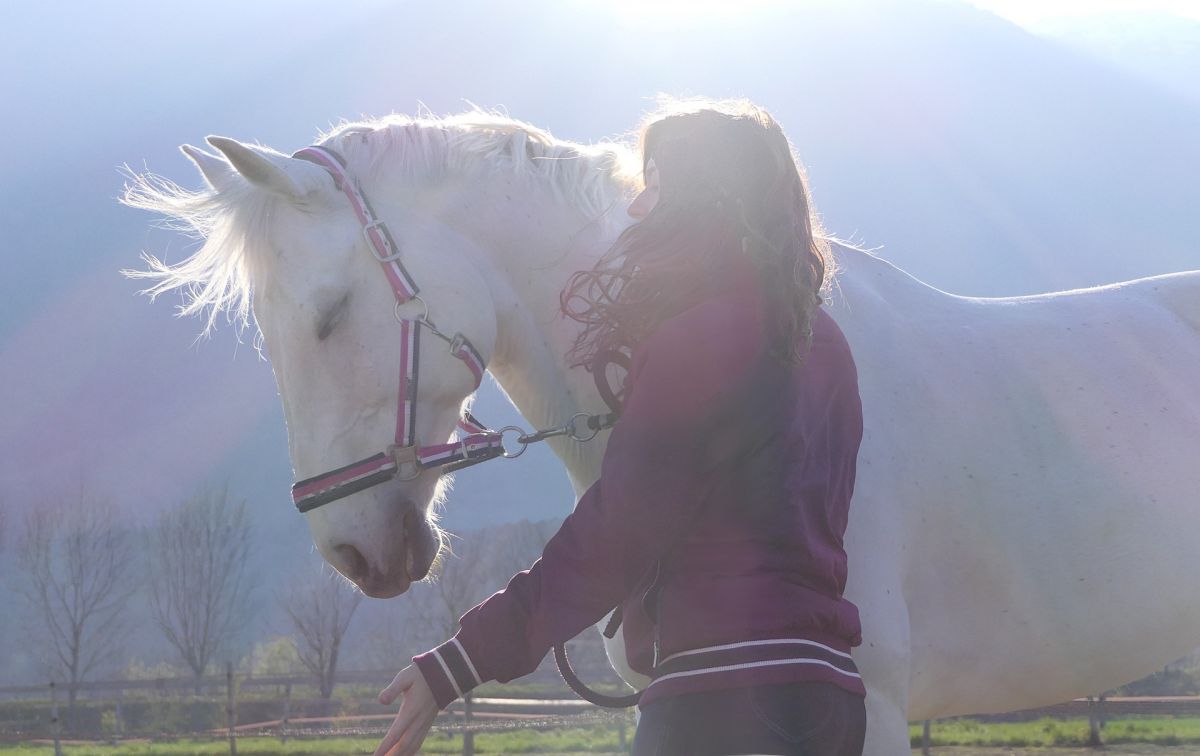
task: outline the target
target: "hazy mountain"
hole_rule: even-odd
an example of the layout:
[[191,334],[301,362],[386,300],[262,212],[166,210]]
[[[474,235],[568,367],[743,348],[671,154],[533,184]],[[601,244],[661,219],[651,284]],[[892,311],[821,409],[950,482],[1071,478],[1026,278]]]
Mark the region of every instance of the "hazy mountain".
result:
[[1129,12],[1050,19],[1037,24],[1035,31],[1120,68],[1138,75],[1150,82],[1200,103],[1200,21],[1164,13],[1136,13]]
[[[201,323],[173,319],[170,300],[150,305],[117,270],[137,266],[140,248],[178,260],[194,242],[152,227],[154,219],[119,206],[120,165],[145,166],[191,187],[201,181],[175,148],[214,132],[293,151],[342,117],[415,110],[419,100],[438,113],[462,110],[465,100],[499,107],[567,138],[590,142],[630,129],[655,92],[750,96],[778,115],[807,165],[818,207],[831,231],[882,249],[882,255],[941,289],[976,295],[1025,294],[1200,267],[1200,227],[1191,220],[1200,199],[1200,107],[1191,99],[968,6],[941,2],[832,2],[766,10],[708,23],[700,16],[623,18],[601,5],[544,0],[514,13],[484,2],[357,6],[332,18],[315,3],[241,6],[135,3],[116,20],[106,8],[84,9],[62,36],[59,14],[27,5],[0,34],[0,80],[6,85],[6,180],[0,190],[0,385],[0,474],[4,502],[18,510],[84,481],[89,490],[121,502],[142,521],[203,486],[228,480],[233,494],[251,500],[267,538],[260,554],[264,588],[271,591],[311,548],[301,517],[292,510],[284,425],[269,366],[228,328],[194,344]],[[488,464],[460,474],[444,518],[450,529],[565,515],[573,500],[563,472],[544,448],[513,462]],[[475,405],[481,418],[500,426],[518,418],[490,382]]]

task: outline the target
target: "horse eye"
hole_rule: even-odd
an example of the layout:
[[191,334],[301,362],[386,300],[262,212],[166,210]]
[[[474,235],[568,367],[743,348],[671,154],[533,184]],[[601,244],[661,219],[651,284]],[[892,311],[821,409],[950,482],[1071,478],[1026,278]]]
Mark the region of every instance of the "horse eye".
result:
[[341,316],[346,308],[350,295],[348,291],[330,308],[324,313],[318,322],[316,334],[318,340],[322,341],[326,339],[340,320]]

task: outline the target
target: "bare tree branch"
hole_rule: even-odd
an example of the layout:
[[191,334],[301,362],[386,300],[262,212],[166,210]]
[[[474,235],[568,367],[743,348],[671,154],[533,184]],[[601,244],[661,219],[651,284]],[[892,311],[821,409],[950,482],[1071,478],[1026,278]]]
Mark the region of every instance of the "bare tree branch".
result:
[[196,678],[197,684],[215,655],[231,638],[236,623],[244,618],[249,608],[250,583],[248,566],[252,533],[245,502],[231,504],[226,489],[198,494],[176,509],[162,514],[150,533],[152,563],[151,578],[153,612],[158,625]]
[[76,500],[54,502],[29,510],[24,520],[24,530],[17,542],[17,560],[23,579],[15,585],[41,624],[29,634],[39,648],[48,673],[68,684],[68,704],[74,706],[78,685],[102,663],[117,655],[130,620],[122,611],[135,588],[133,540],[128,530],[118,525],[115,511],[109,502],[89,500],[83,491]]
[[332,694],[341,645],[355,612],[362,601],[362,595],[338,575],[314,574],[295,583],[283,602],[292,625],[297,651],[302,664],[318,679],[322,699],[329,699]]
[[360,663],[364,668],[396,671],[406,665],[410,657],[427,649],[411,642],[411,634],[407,629],[410,623],[409,617],[413,615],[414,609],[407,596],[401,600],[366,602],[360,614],[360,624],[366,624],[360,634],[361,642],[354,648]]
[[427,581],[414,585],[408,597],[410,608],[407,640],[414,645],[439,643],[457,632],[460,617],[494,592],[504,587],[516,573],[529,568],[540,556],[545,544],[557,526],[553,522],[537,523],[521,521],[467,533],[457,540],[450,555],[444,560],[439,574]]

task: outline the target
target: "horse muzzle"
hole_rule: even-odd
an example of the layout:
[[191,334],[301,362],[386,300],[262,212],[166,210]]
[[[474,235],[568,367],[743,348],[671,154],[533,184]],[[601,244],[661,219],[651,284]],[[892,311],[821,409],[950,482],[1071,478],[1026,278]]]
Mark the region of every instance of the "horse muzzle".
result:
[[405,593],[413,582],[423,579],[427,575],[440,547],[440,540],[436,535],[432,525],[410,504],[406,504],[400,537],[382,544],[378,550],[367,549],[352,543],[343,543],[333,547],[330,562],[335,568],[359,587],[364,594],[372,598],[391,598]]

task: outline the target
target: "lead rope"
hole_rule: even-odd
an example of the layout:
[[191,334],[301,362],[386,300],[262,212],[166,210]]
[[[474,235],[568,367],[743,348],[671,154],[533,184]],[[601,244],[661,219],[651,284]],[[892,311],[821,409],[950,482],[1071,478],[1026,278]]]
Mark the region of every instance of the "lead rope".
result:
[[[570,688],[583,699],[601,707],[612,708],[627,708],[636,705],[641,697],[642,691],[622,696],[612,696],[596,692],[588,687],[577,675],[571,667],[566,654],[565,642],[553,646],[555,660],[561,676]],[[608,382],[606,370],[609,364],[615,364],[625,369],[625,375],[629,376],[630,364],[629,359],[621,352],[609,351],[598,355],[592,370],[596,388],[610,410],[609,416],[614,424],[619,415],[625,399],[625,391],[614,392]],[[620,603],[613,611],[603,632],[604,636],[610,639],[614,637],[622,620],[622,607]]]

